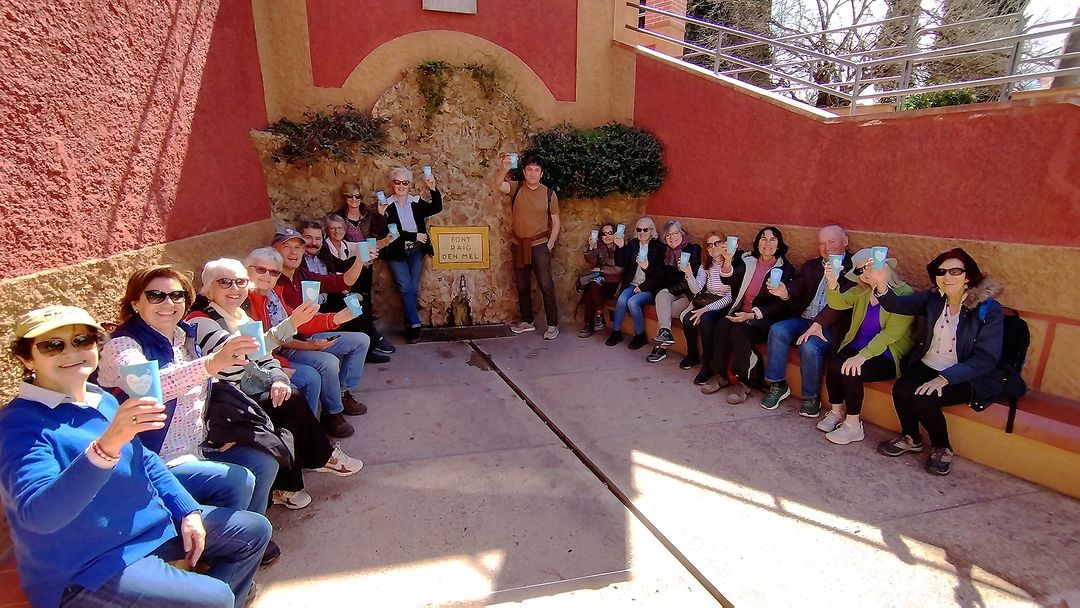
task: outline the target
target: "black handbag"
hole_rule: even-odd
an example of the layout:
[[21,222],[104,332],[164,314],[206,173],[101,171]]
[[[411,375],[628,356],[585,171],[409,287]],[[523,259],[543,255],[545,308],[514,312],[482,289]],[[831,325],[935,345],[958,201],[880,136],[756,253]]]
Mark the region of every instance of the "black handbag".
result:
[[231,443],[261,450],[273,456],[283,470],[292,469],[295,451],[295,441],[291,432],[284,428],[276,428],[265,411],[257,402],[231,383],[216,379],[211,385],[210,393],[204,414],[207,428],[207,440],[200,446],[205,450],[220,450],[221,446]]

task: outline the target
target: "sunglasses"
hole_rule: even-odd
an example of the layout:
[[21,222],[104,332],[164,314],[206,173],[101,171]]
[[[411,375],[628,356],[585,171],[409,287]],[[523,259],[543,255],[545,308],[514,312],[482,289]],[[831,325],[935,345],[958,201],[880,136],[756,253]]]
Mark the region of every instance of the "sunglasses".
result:
[[852,269],[852,274],[856,276],[861,276],[865,271],[871,267],[872,261],[859,266]]
[[267,274],[273,278],[281,275],[281,271],[265,267],[253,265],[249,265],[248,268],[253,269],[258,275]]
[[603,236],[611,236],[615,234],[615,232],[611,231],[605,231],[601,232],[602,237]]
[[231,288],[234,284],[240,288],[244,288],[250,283],[250,279],[246,278],[220,278],[215,281],[219,286],[226,289]]
[[639,233],[645,233],[650,232],[651,229],[647,227],[637,227],[636,230]]
[[167,292],[156,290],[147,290],[143,292],[149,304],[160,304],[167,298],[175,303],[187,302],[188,293],[184,290],[178,290]]
[[393,184],[399,186],[406,186],[410,184],[410,180],[395,180],[391,180]]
[[362,195],[358,193],[356,194],[344,194],[343,197],[347,199],[361,199]]
[[941,277],[947,274],[953,276],[960,276],[966,273],[965,268],[951,268],[947,269],[943,268],[939,268],[934,271],[935,276]]
[[711,241],[706,243],[706,247],[709,248],[714,248],[724,243],[724,241],[720,241],[718,240],[716,241]]
[[[104,342],[103,336],[97,332],[81,334],[72,338],[70,342],[71,346],[76,350],[85,351],[90,350]],[[35,343],[34,346],[42,355],[49,356],[58,356],[66,350],[68,343],[62,339],[52,339]]]

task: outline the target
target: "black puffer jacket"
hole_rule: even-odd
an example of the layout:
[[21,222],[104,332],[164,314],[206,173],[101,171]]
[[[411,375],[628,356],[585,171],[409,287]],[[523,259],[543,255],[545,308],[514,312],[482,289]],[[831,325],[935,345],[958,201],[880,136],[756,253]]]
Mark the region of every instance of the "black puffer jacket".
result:
[[[969,404],[976,409],[981,409],[1004,394],[1005,384],[996,368],[1002,353],[1004,326],[1002,306],[992,298],[1001,291],[997,282],[984,278],[980,285],[969,290],[960,310],[956,337],[957,363],[939,373],[952,385],[970,382],[972,394]],[[891,291],[878,299],[882,307],[889,312],[925,316],[925,328],[916,339],[916,345],[909,354],[905,366],[922,359],[930,347],[936,322],[943,312],[946,300],[942,294],[935,290],[920,292],[906,296],[900,296]]]

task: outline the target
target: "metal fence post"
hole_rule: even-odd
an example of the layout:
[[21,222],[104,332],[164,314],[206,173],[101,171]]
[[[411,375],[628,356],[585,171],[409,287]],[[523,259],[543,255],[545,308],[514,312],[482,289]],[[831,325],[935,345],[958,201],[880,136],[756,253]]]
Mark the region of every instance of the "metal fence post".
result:
[[[915,44],[915,35],[917,31],[917,15],[910,15],[907,30],[905,37],[905,49],[904,54],[909,55],[914,52]],[[904,90],[909,88],[912,74],[913,63],[909,58],[903,61],[901,69],[901,79],[899,89]],[[895,111],[902,111],[906,96],[902,95],[897,95],[895,99]]]
[[[1013,46],[1011,50],[1008,71],[1006,75],[1010,77],[1014,75],[1018,66],[1024,43],[1018,40]],[[1013,84],[1011,81],[1006,83],[1002,86],[1001,101],[1007,101],[1010,97]],[[1025,26],[1025,15],[1019,14],[1017,18],[1017,22],[1014,34],[1018,36],[1022,34]]]

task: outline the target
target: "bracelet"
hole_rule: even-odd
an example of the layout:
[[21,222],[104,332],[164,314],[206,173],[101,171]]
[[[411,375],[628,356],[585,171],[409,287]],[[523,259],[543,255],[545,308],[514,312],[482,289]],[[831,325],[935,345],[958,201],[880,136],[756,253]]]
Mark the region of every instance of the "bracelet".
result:
[[90,447],[94,454],[104,460],[110,462],[115,462],[119,460],[120,456],[112,456],[107,454],[101,447],[97,440],[93,440],[90,444]]

